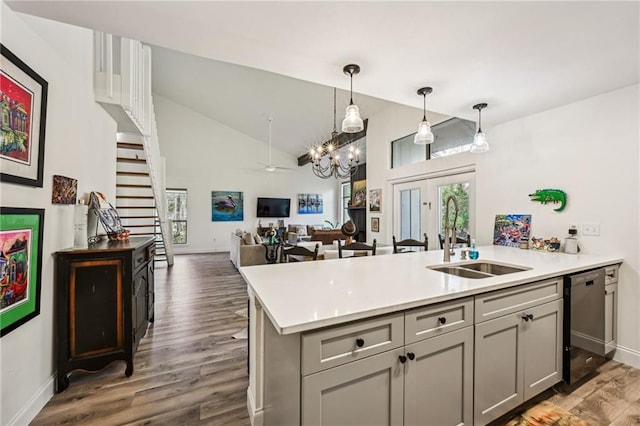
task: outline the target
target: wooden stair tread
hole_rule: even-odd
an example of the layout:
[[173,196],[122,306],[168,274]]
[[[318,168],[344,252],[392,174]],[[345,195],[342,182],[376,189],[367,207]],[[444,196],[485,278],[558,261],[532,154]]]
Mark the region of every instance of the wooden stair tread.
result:
[[157,207],[153,206],[117,206],[114,208],[119,209],[154,209]]
[[149,173],[147,172],[143,172],[123,171],[116,171],[116,175],[125,176],[149,176]]
[[117,144],[117,148],[129,149],[140,150],[144,150],[144,148],[143,144],[132,143],[124,142],[118,142]]
[[146,165],[146,159],[135,158],[121,157],[117,157],[117,162],[126,163],[145,163]]
[[152,187],[151,185],[141,184],[131,184],[117,183],[116,185],[117,189],[118,187],[125,188],[147,188],[151,189]]
[[155,216],[120,216],[121,219],[151,219],[155,218]]
[[116,195],[116,199],[120,198],[123,199],[154,199],[154,197],[153,196],[143,195]]

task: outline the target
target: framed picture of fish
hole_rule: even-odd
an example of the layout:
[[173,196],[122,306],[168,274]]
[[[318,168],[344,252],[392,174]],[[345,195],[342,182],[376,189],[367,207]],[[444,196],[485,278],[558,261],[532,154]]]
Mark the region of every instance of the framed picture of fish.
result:
[[46,120],[48,83],[38,74],[4,46],[0,43],[0,181],[5,182],[43,188],[44,151]]
[[58,175],[53,175],[52,198],[52,204],[75,204],[77,196],[77,180],[72,178]]
[[44,209],[35,209],[4,207],[0,207],[0,337],[5,335],[40,314],[41,273],[42,267],[42,244],[44,220]]
[[525,239],[528,240],[531,230],[531,214],[498,214],[495,218],[494,232],[493,237],[493,245],[498,245],[520,248],[520,241]]
[[212,221],[216,222],[237,221],[243,221],[244,217],[243,196],[243,192],[235,191],[212,191],[211,199],[212,207]]

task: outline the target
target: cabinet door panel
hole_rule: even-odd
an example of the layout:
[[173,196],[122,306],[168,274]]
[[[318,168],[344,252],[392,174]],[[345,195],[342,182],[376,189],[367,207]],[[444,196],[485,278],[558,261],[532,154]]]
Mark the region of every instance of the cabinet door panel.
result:
[[473,425],[473,327],[467,327],[462,329],[425,340],[406,347],[406,352],[415,354],[415,359],[407,361],[405,369],[405,425],[419,425],[430,424],[443,426],[454,425]]
[[562,380],[562,299],[542,305],[528,309],[525,313],[533,316],[532,320],[522,323],[524,340],[523,338],[525,364],[524,369],[524,396],[525,400],[529,399]]
[[147,269],[144,268],[135,275],[134,279],[133,312],[134,342],[134,350],[137,348],[139,341],[143,336],[146,330],[148,324],[147,319],[148,310],[147,309]]
[[70,354],[72,358],[77,357],[95,355],[121,349],[123,345],[122,275],[122,261],[118,259],[76,262],[71,263],[70,278],[70,299],[69,303],[70,317]]
[[403,383],[404,365],[399,362],[398,356],[403,354],[403,350],[393,350],[304,377],[302,381],[302,425],[328,425],[345,426],[349,425],[386,426],[403,425]]
[[522,345],[518,344],[522,337],[520,324],[523,320],[519,314],[512,314],[475,325],[474,418],[476,424],[486,424],[519,405],[524,401],[523,392],[523,362]]
[[616,347],[617,310],[617,289],[618,283],[605,285],[605,341],[605,354],[608,354],[613,351]]

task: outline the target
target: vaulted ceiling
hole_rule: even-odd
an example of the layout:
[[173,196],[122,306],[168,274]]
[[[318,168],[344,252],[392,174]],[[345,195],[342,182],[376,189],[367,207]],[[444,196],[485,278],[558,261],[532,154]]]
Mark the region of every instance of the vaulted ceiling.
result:
[[[366,2],[344,1],[340,2],[304,1],[299,2],[135,1],[8,1],[14,10],[116,34],[200,57],[159,49],[154,50],[155,90],[256,138],[266,140],[266,116],[274,116],[274,145],[297,154],[313,139],[330,132],[332,125],[332,86],[348,90],[349,80],[341,71],[346,63],[358,63],[363,71],[354,78],[354,91],[369,96],[357,96],[366,118],[384,106],[382,99],[421,108],[421,100],[416,94],[417,88],[428,85],[435,89],[428,99],[429,109],[448,115],[476,119],[470,106],[481,101],[490,104],[482,116],[485,127],[552,108],[639,82],[640,56],[639,2],[620,2],[479,2]],[[339,92],[338,116],[340,121],[346,102],[346,92]]]

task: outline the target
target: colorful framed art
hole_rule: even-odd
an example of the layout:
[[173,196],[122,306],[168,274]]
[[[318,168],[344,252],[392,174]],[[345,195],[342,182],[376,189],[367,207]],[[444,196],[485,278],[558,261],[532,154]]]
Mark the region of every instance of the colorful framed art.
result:
[[212,191],[211,199],[212,209],[212,221],[243,221],[244,214],[243,201],[243,192],[235,191]]
[[498,214],[495,218],[494,232],[493,237],[493,245],[499,245],[519,248],[521,239],[528,240],[531,232],[531,220],[532,218],[530,214]]
[[77,180],[72,178],[58,175],[53,175],[52,198],[52,204],[76,204],[77,194]]
[[382,190],[380,189],[373,189],[369,191],[369,211],[372,212],[380,212],[381,210],[381,196]]
[[298,194],[298,214],[323,214],[323,198],[322,194]]
[[0,336],[3,336],[40,314],[40,304],[44,215],[44,209],[35,209],[0,207]]
[[46,121],[48,83],[2,44],[0,46],[0,181],[5,182],[37,187],[43,187],[44,150]]

